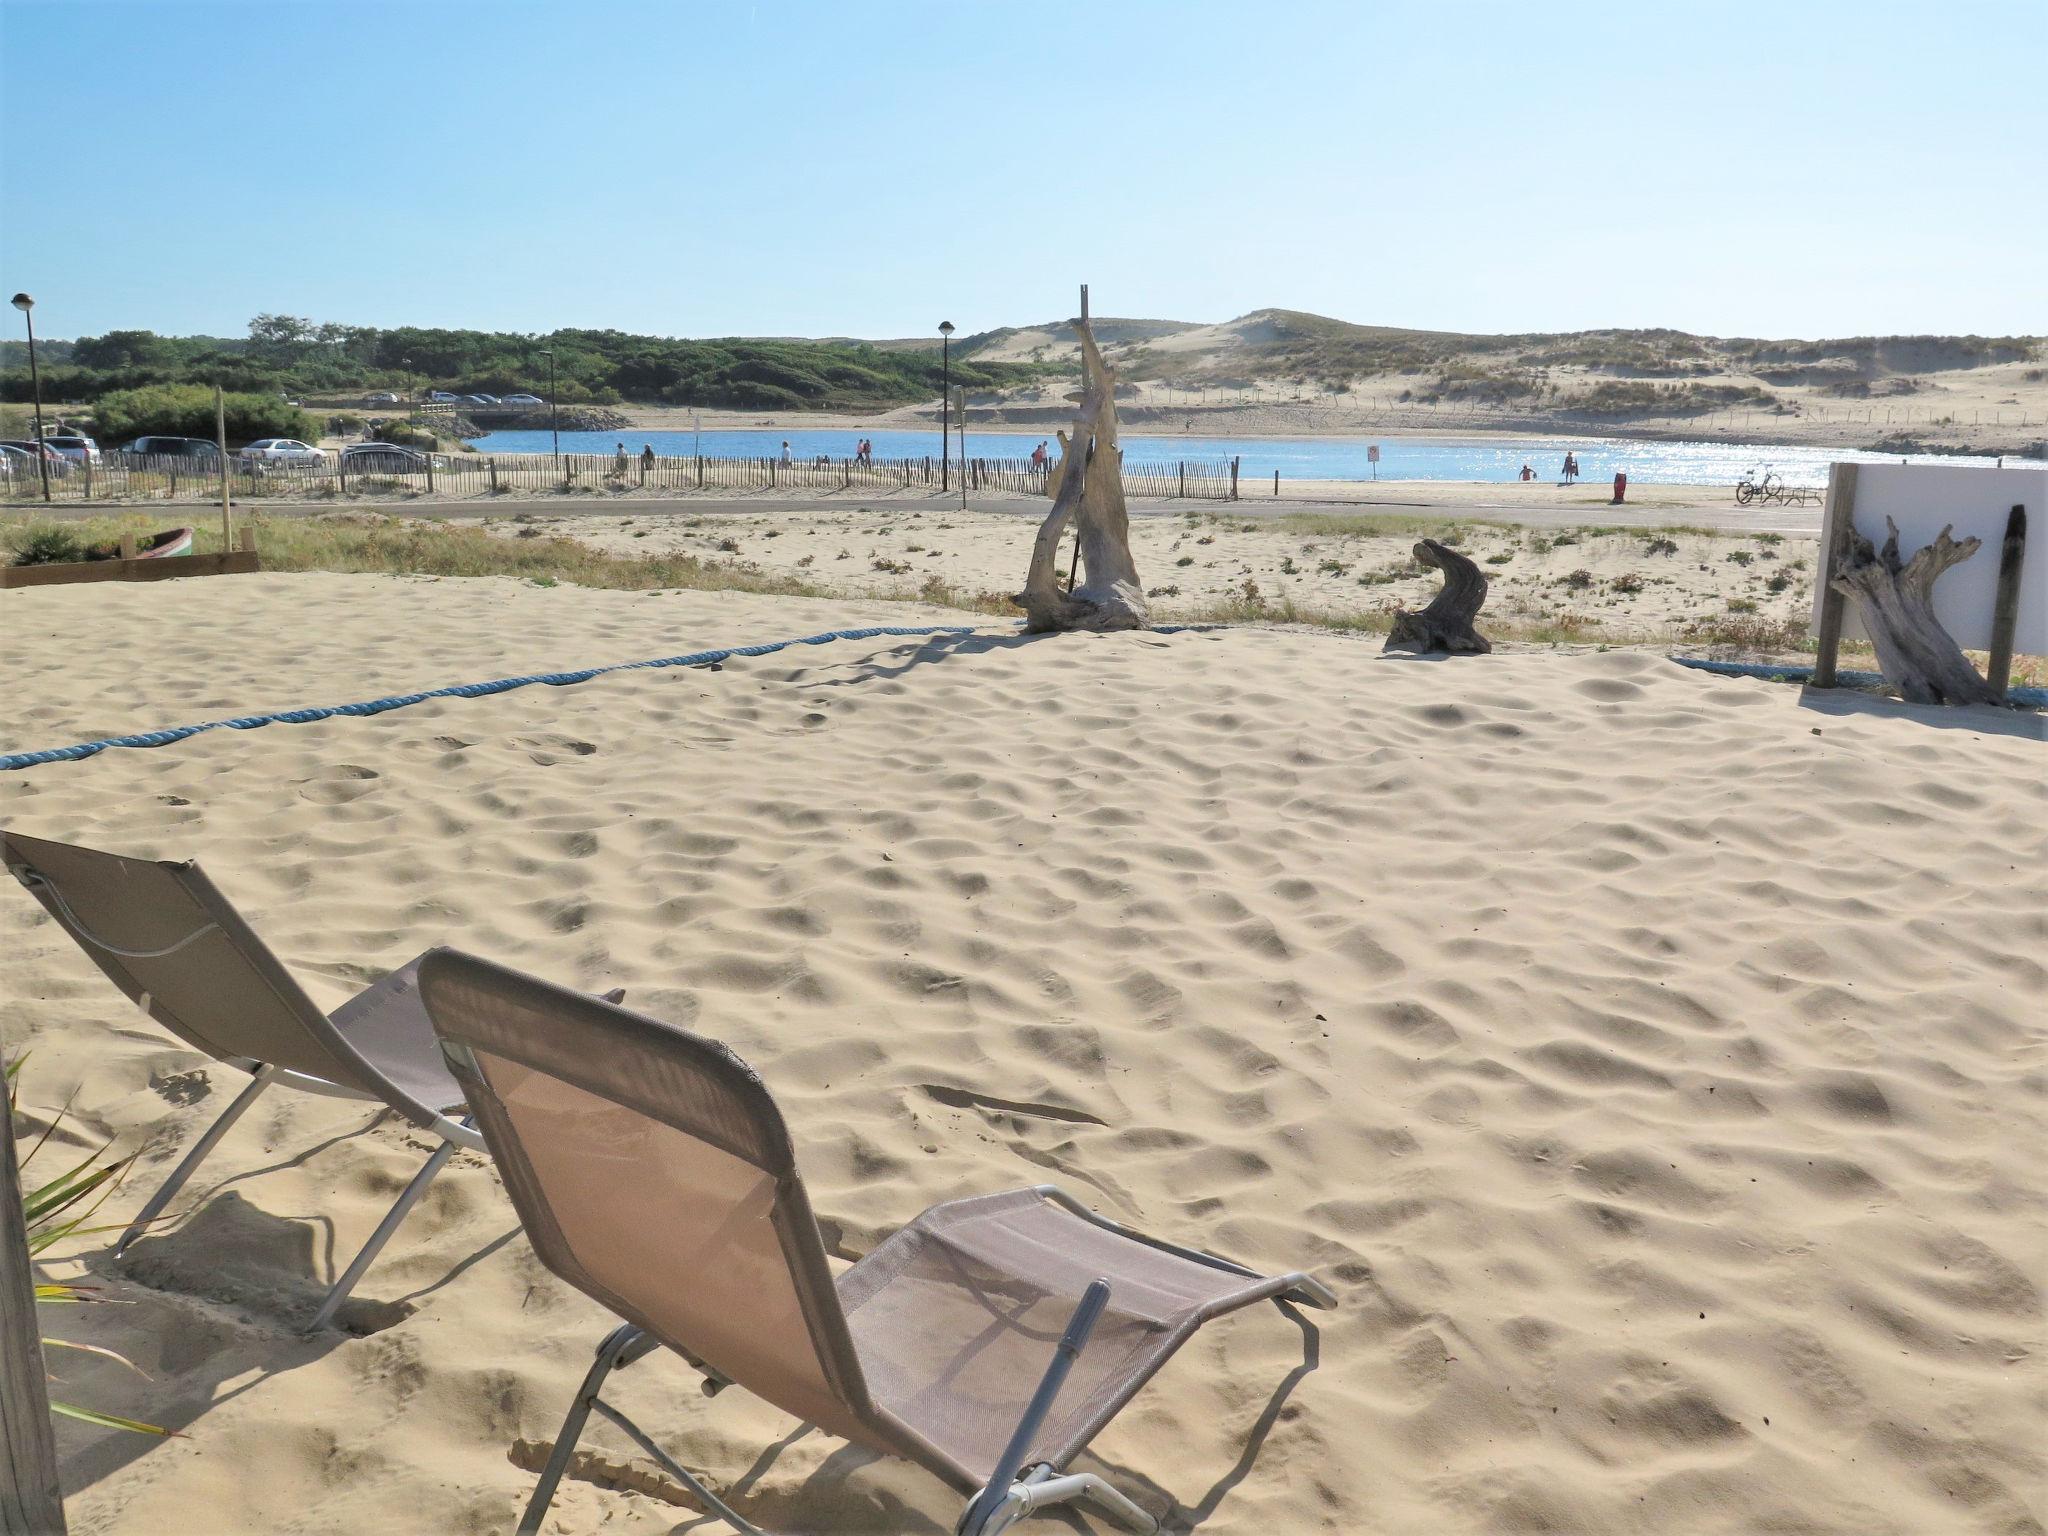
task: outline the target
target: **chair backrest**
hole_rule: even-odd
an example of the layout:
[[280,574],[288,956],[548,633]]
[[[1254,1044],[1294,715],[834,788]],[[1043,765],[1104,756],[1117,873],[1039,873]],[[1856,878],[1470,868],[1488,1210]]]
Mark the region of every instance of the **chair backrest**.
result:
[[0,831],[0,860],[124,994],[180,1039],[216,1059],[267,1062],[389,1100],[388,1084],[344,1042],[317,1007],[194,863],[157,862]]
[[783,1120],[761,1079],[727,1047],[660,1021],[448,948],[425,956],[419,972],[422,1000],[536,1252],[550,1270],[658,1339],[796,1416],[873,1450],[902,1452],[873,1410]]

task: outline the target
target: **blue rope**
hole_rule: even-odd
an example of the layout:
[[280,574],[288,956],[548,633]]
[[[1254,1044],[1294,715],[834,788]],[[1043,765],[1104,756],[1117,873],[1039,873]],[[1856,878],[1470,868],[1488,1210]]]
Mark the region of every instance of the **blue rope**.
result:
[[329,707],[309,707],[138,733],[46,750],[0,755],[0,770],[15,770],[52,762],[81,760],[113,747],[139,748],[163,746],[215,729],[251,730],[275,723],[307,723],[338,716],[367,717],[441,697],[480,698],[532,685],[569,686],[611,673],[635,670],[713,665],[734,657],[759,657],[798,645],[820,645],[834,641],[976,633],[976,626],[884,626],[843,630],[747,646],[712,649],[679,656],[602,666],[580,670],[521,676],[454,686]]
[[[1730,662],[1674,655],[1672,660],[1683,666],[1722,675],[1759,678],[1784,682],[1809,682],[1815,673],[1812,666]],[[2048,688],[2028,687],[2010,687],[2007,693],[2008,702],[2032,708],[2048,707]],[[1886,686],[1881,673],[1861,671],[1837,671],[1837,683],[1854,688],[1876,688]]]
[[[840,640],[974,634],[976,625],[947,626],[882,626],[834,631],[754,645],[711,649],[683,655],[562,672],[528,675],[460,685],[329,707],[310,707],[137,733],[40,751],[0,755],[0,771],[16,770],[52,762],[81,760],[113,747],[140,748],[163,746],[215,729],[251,730],[275,723],[308,723],[338,716],[367,717],[441,697],[474,698],[489,696],[532,685],[572,686],[606,674],[636,670],[713,665],[735,657],[759,657],[799,645],[820,645]],[[1671,657],[1681,665],[1724,675],[1764,678],[1779,681],[1808,681],[1814,672],[1811,667],[1713,661],[1689,657]],[[2027,707],[2048,707],[2048,688],[2010,688],[2008,700]],[[1853,687],[1881,686],[1882,676],[1874,672],[1841,672],[1837,679]],[[1173,633],[1210,626],[1160,625],[1153,633]]]

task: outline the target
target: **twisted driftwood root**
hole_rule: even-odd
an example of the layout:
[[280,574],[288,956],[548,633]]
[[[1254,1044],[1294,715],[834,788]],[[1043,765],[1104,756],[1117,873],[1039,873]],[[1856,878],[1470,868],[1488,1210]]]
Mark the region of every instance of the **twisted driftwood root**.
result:
[[1934,542],[1901,562],[1896,524],[1887,516],[1888,538],[1880,551],[1852,526],[1847,557],[1830,582],[1832,589],[1852,602],[1875,650],[1882,674],[1909,702],[1928,704],[1970,704],[1991,702],[1995,695],[1933,613],[1931,591],[1940,574],[1974,555],[1982,541],[1974,536],[1958,542],[1951,539],[1952,525],[1945,525]]
[[[1025,630],[1033,633],[1072,630],[1110,631],[1146,627],[1150,614],[1130,549],[1128,515],[1121,482],[1121,453],[1114,402],[1114,381],[1096,346],[1087,318],[1074,320],[1081,344],[1085,382],[1071,440],[1061,435],[1063,453],[1052,477],[1056,499],[1036,538],[1024,590],[1012,600],[1026,611]],[[1070,591],[1062,588],[1058,566],[1062,535],[1069,520],[1075,522],[1083,577]]]
[[1398,610],[1382,652],[1489,654],[1491,643],[1473,628],[1474,620],[1487,595],[1489,581],[1470,558],[1434,540],[1425,539],[1414,545],[1413,556],[1421,563],[1439,569],[1445,584],[1433,600],[1420,612]]

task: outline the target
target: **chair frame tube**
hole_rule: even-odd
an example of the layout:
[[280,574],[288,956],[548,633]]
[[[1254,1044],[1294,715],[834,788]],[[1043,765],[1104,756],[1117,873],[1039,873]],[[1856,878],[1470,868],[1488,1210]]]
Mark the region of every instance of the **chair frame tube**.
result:
[[[384,1101],[351,1088],[269,1064],[238,1061],[229,1064],[253,1071],[252,1081],[212,1122],[123,1231],[112,1250],[114,1258],[121,1258],[136,1238],[152,1226],[201,1164],[261,1093],[273,1083],[308,1092],[386,1107]],[[456,1122],[438,1116],[433,1129],[442,1141],[398,1197],[366,1243],[327,1292],[305,1331],[316,1332],[327,1326],[458,1146],[483,1151],[482,1137],[467,1120]]]
[[[1066,1503],[1089,1502],[1128,1529],[1150,1536],[1159,1529],[1155,1518],[1097,1475],[1062,1473],[1044,1462],[1025,1470],[1021,1463],[1107,1303],[1111,1289],[1105,1280],[1092,1281],[1069,1321],[1042,1378],[987,1485],[969,1501],[956,1527],[956,1536],[992,1536],[1037,1513]],[[537,1536],[593,1412],[617,1427],[714,1516],[745,1536],[767,1536],[675,1459],[624,1412],[601,1396],[608,1377],[660,1347],[659,1341],[629,1322],[616,1328],[599,1344],[592,1364],[569,1407],[516,1531],[516,1536]],[[707,1394],[725,1382],[707,1371]]]

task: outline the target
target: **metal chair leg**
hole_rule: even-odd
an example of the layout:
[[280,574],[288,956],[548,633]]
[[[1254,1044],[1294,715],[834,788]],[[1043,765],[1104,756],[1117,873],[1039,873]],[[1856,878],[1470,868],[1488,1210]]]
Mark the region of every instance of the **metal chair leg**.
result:
[[206,1130],[127,1227],[114,1246],[113,1256],[121,1257],[134,1239],[153,1223],[199,1165],[269,1083],[277,1069],[267,1064],[259,1070],[249,1084]]
[[396,1200],[375,1231],[328,1293],[305,1331],[313,1332],[325,1327],[432,1181],[454,1152],[455,1143],[442,1142]]
[[518,1526],[515,1536],[537,1536],[560,1480],[567,1469],[590,1412],[607,1377],[631,1347],[645,1338],[637,1327],[625,1323],[602,1340],[593,1363],[558,1432],[553,1449]]
[[592,1408],[625,1433],[647,1454],[675,1478],[710,1511],[744,1536],[766,1536],[765,1532],[747,1520],[708,1488],[704,1483],[659,1446],[629,1418],[599,1397],[592,1399]]

